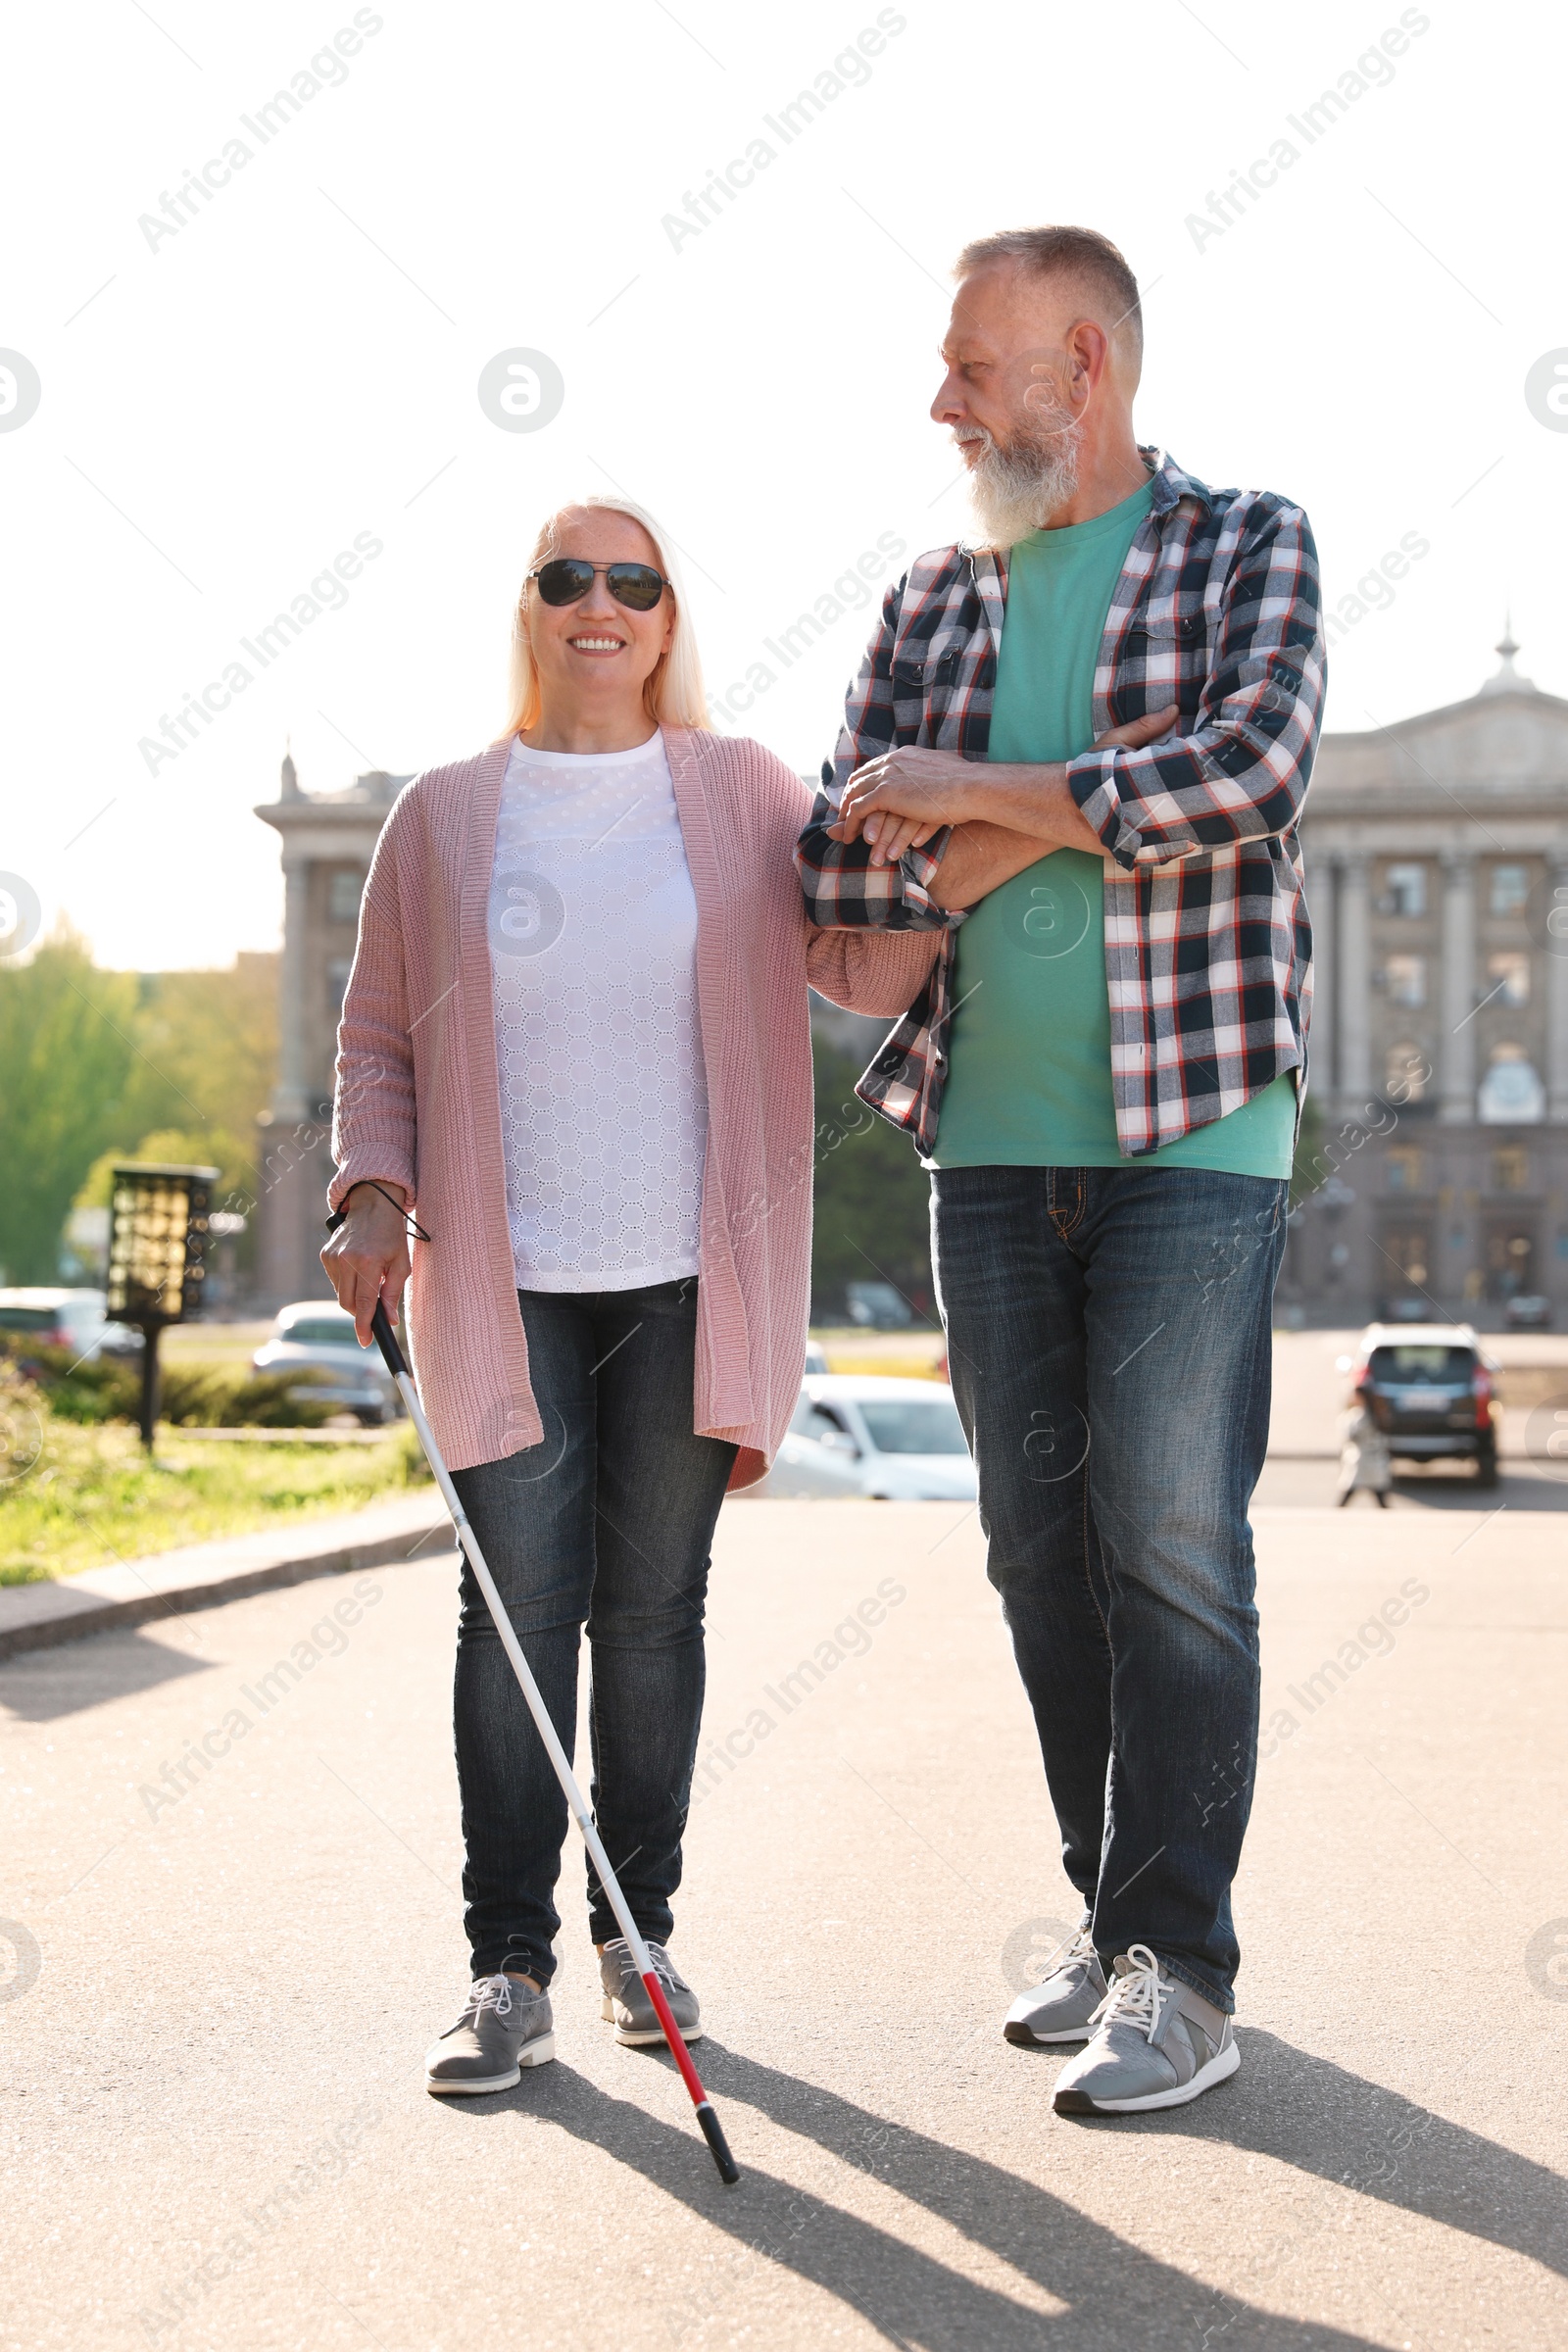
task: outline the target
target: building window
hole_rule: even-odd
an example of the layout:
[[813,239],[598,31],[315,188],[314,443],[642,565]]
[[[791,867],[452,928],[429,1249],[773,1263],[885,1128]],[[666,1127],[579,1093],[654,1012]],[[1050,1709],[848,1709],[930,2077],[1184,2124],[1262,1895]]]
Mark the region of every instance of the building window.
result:
[[1390,1101],[1400,1105],[1422,1101],[1432,1072],[1430,1064],[1415,1042],[1406,1038],[1389,1048],[1386,1063],[1385,1092]]
[[1488,959],[1489,995],[1491,1001],[1508,1006],[1522,1006],[1528,1003],[1530,995],[1530,959],[1525,953],[1508,952],[1491,955]]
[[340,1015],[344,997],[352,966],[351,958],[334,958],[327,963],[326,973],[329,1004],[334,1018]]
[[340,869],[332,872],[329,883],[328,917],[335,922],[355,922],[358,918],[365,877],[358,869]]
[[1398,1274],[1405,1284],[1416,1290],[1421,1289],[1429,1280],[1430,1238],[1425,1229],[1417,1228],[1390,1228],[1383,1233],[1381,1244],[1387,1275]]
[[1396,1146],[1385,1153],[1386,1180],[1389,1191],[1417,1192],[1422,1189],[1423,1181],[1422,1153],[1418,1147]]
[[1490,868],[1490,910],[1493,916],[1508,916],[1521,912],[1527,905],[1530,885],[1529,869],[1524,864],[1496,863]]
[[1392,863],[1386,870],[1386,907],[1389,912],[1401,916],[1419,916],[1425,914],[1427,903],[1427,869],[1423,863]]
[[1502,1148],[1492,1154],[1492,1191],[1499,1193],[1522,1193],[1529,1190],[1529,1155],[1522,1148]]
[[1490,1298],[1499,1301],[1535,1290],[1535,1236],[1530,1232],[1510,1225],[1494,1227],[1486,1238],[1486,1292]]
[[1414,955],[1396,955],[1388,957],[1384,969],[1385,984],[1392,1003],[1404,1007],[1415,1008],[1424,1005],[1426,999],[1426,957]]
[[1492,1048],[1491,1064],[1478,1092],[1478,1115],[1483,1124],[1537,1123],[1545,1117],[1546,1090],[1520,1043],[1503,1041]]

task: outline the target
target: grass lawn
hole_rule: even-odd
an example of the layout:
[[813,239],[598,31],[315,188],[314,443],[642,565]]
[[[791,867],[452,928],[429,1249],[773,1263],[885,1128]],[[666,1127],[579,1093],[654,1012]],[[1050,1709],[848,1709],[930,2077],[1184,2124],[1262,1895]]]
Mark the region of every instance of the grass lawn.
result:
[[831,1372],[868,1377],[938,1378],[937,1366],[946,1352],[946,1338],[939,1328],[921,1327],[898,1331],[874,1330],[852,1327],[813,1327],[812,1336],[822,1347]]
[[401,1423],[374,1446],[205,1441],[182,1444],[177,1430],[160,1430],[155,1460],[147,1461],[135,1431],[122,1425],[83,1426],[43,1414],[41,1446],[29,1468],[17,1457],[10,1482],[0,1487],[0,1585],[63,1577],[84,1569],[276,1524],[351,1511],[390,1497],[428,1477],[412,1427]]

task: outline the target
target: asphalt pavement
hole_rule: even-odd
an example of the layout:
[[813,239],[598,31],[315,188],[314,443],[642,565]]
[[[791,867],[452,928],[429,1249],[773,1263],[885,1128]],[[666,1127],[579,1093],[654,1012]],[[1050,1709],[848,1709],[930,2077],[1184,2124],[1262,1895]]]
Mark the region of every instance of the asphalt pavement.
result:
[[952,1505],[740,1503],[724,1511],[715,1553],[706,1736],[673,1952],[703,1995],[709,2033],[697,2051],[744,2174],[720,2185],[666,2058],[617,2048],[600,2017],[576,1851],[566,1857],[556,2062],[498,2098],[442,2104],[423,2092],[421,2055],[466,1984],[450,1711],[456,1564],[448,1554],[282,1590],[0,1663],[1,1949],[8,2347],[331,2348],[445,2352],[522,2342],[530,2352],[900,2345],[939,2352],[1354,2346],[1532,2351],[1567,2341],[1568,1848],[1563,1531],[1502,1491],[1437,1508],[1257,1507],[1265,1646],[1264,1755],[1241,1886],[1240,2075],[1186,2110],[1074,2123],[1049,2109],[1058,2059],[1003,2043],[1004,2010],[1074,1909],[973,1515]]

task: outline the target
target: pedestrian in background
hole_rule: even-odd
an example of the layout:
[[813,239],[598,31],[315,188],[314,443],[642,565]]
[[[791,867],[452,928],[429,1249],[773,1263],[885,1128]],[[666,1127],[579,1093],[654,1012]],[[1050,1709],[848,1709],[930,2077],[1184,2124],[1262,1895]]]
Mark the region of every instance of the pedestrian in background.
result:
[[1378,1400],[1370,1378],[1357,1386],[1354,1404],[1342,1416],[1342,1449],[1337,1506],[1345,1508],[1355,1492],[1366,1491],[1372,1493],[1379,1507],[1385,1507],[1393,1482],[1392,1465],[1388,1437],[1378,1421]]
[[[669,541],[629,502],[596,497],[554,514],[539,532],[515,613],[511,722],[489,751],[420,774],[401,794],[374,852],[340,1028],[331,1205],[348,1211],[321,1257],[364,1345],[378,1298],[394,1313],[411,1266],[404,1229],[416,1214],[425,1233],[413,1261],[409,1345],[429,1421],[568,1756],[574,1744],[580,1634],[592,1643],[591,1737],[596,1819],[682,2032],[701,2034],[699,2001],[666,1953],[703,1701],[705,1601],[711,1535],[724,1492],[761,1477],[799,1399],[808,1311],[813,1103],[808,984],[851,1008],[894,1014],[930,968],[937,937],[824,934],[806,920],[792,858],[811,792],[760,743],[709,733],[697,650]],[[472,1986],[458,2022],[428,2052],[426,2083],[436,2093],[489,2093],[555,2053],[550,1987],[565,1804],[470,1569],[463,1566],[454,1702]],[[656,2014],[599,1886],[589,1883],[589,1931],[600,1949],[604,2013],[624,2042],[661,2040]]]

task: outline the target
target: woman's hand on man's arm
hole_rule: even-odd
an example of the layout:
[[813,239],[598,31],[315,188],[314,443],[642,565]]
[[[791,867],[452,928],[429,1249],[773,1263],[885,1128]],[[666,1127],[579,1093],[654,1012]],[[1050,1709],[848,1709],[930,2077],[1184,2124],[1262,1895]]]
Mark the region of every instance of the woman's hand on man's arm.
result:
[[[922,847],[944,826],[983,825],[988,832],[1006,829],[1035,841],[1035,858],[1065,846],[1103,856],[1103,845],[1079,808],[1068,780],[1067,764],[992,762],[927,747],[905,746],[881,754],[850,776],[831,837],[848,842],[863,835],[873,866],[896,863],[909,847]],[[1106,731],[1092,748],[1143,748],[1168,732],[1179,714],[1174,705]]]
[[352,1185],[342,1203],[348,1212],[343,1223],[331,1233],[319,1255],[341,1306],[353,1314],[361,1346],[370,1345],[371,1322],[377,1302],[384,1299],[389,1316],[395,1321],[401,1296],[411,1270],[407,1230],[407,1196],[402,1185],[380,1178]]

